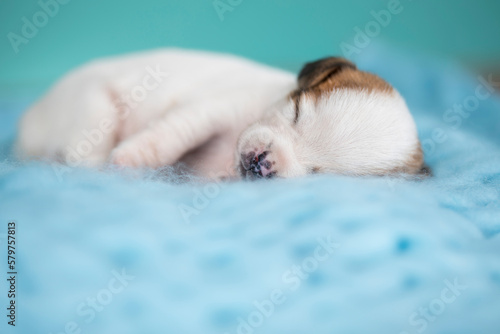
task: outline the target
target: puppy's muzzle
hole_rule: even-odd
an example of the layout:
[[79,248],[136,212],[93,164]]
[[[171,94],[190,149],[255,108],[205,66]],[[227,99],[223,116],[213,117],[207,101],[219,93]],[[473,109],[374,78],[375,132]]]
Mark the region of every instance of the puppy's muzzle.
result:
[[266,151],[260,154],[257,154],[253,151],[246,154],[241,154],[240,170],[241,176],[247,179],[252,180],[264,178],[268,179],[274,177],[276,174],[276,172],[271,170],[272,164],[269,160],[265,159],[269,152]]

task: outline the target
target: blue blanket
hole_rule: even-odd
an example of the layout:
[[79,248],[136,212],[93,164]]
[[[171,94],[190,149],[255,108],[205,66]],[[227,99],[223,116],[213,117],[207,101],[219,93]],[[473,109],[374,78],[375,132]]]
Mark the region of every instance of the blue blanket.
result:
[[[493,94],[487,78],[473,77],[454,65],[378,47],[363,51],[356,60],[360,68],[380,74],[396,87],[407,100],[418,126],[428,162],[435,176],[424,180],[314,176],[291,180],[274,180],[262,182],[205,183],[172,174],[169,170],[139,174],[73,169],[61,176],[54,164],[15,162],[10,153],[17,120],[32,97],[3,97],[0,103],[0,193],[1,333],[174,333],[201,334],[270,333],[274,334],[373,333],[500,333],[500,125],[500,99]],[[11,285],[5,245],[9,220],[16,223],[15,327],[8,325]]]

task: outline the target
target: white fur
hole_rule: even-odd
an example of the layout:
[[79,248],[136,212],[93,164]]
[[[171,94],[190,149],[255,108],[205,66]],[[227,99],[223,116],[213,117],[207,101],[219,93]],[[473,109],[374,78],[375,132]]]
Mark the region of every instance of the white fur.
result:
[[316,168],[321,172],[356,175],[380,174],[405,165],[409,153],[415,150],[419,143],[416,128],[410,113],[404,101],[395,90],[392,94],[350,89],[340,89],[328,94],[322,95],[318,101],[306,96],[301,100],[299,117],[296,125],[290,126],[295,114],[293,102],[289,101],[287,105],[270,113],[268,117],[257,123],[243,133],[239,142],[238,151],[242,152],[254,150],[261,152],[272,142],[273,146],[270,151],[275,156],[267,158],[278,162],[280,176],[289,177],[304,175]]
[[157,167],[183,161],[200,174],[207,176],[224,171],[233,176],[241,155],[253,150],[264,151],[272,144],[268,159],[274,162],[272,169],[278,176],[289,177],[303,175],[317,167],[324,172],[361,175],[381,172],[402,164],[418,141],[414,122],[403,100],[397,92],[390,94],[350,90],[340,90],[324,95],[316,102],[308,98],[302,99],[300,107],[301,113],[296,125],[292,124],[294,107],[287,95],[297,87],[295,75],[233,56],[205,52],[168,49],[95,61],[71,72],[54,86],[44,97],[28,110],[21,122],[17,146],[22,157],[36,157],[62,160],[70,165],[98,166],[107,162],[134,167],[146,166]]

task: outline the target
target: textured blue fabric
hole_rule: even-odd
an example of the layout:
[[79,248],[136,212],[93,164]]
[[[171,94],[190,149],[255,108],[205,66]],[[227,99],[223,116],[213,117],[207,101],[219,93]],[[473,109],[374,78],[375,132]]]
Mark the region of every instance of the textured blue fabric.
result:
[[[358,66],[380,74],[400,90],[414,114],[434,177],[424,180],[323,176],[260,182],[215,183],[179,182],[176,177],[154,173],[133,174],[75,169],[59,178],[50,164],[16,162],[10,154],[17,118],[33,96],[2,99],[0,119],[1,162],[0,167],[0,233],[6,233],[8,220],[17,221],[18,316],[16,329],[6,324],[6,279],[1,278],[1,332],[24,333],[159,333],[228,334],[239,333],[305,334],[342,333],[498,333],[500,329],[500,183],[500,98],[491,96],[472,109],[472,97],[481,81],[455,66],[375,46],[357,58]],[[458,117],[446,111],[457,103],[469,103],[470,115]],[[1,256],[2,278],[7,270],[5,257]],[[6,248],[2,234],[1,254]]]

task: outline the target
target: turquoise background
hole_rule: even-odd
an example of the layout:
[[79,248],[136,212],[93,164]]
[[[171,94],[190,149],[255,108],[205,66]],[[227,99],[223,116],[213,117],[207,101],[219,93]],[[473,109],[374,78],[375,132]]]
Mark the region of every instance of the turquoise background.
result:
[[[36,0],[0,0],[0,84],[3,90],[28,85],[47,85],[73,67],[95,57],[166,46],[178,46],[232,52],[264,62],[296,70],[303,62],[331,54],[340,54],[340,42],[353,42],[355,26],[362,28],[373,19],[369,11],[387,9],[387,0],[337,0],[323,1],[289,0],[244,0],[231,11],[225,13],[223,22],[219,18],[211,0],[179,0],[175,1],[155,0],[134,1],[126,0],[64,0],[70,2],[60,6],[58,13],[26,44],[20,45],[19,52],[15,53],[7,36],[10,31],[20,35],[24,16],[32,22],[33,15],[41,9]],[[404,11],[393,16],[391,22],[371,41],[382,42],[420,52],[460,61],[477,68],[493,67],[500,58],[500,2],[491,0],[460,1],[456,0],[400,0]],[[238,0],[221,0],[234,3]]]
[[[355,26],[362,27],[371,20],[370,11],[386,8],[387,1],[280,1],[245,0],[220,22],[211,0],[185,1],[72,0],[16,54],[6,38],[9,31],[20,33],[23,16],[32,17],[40,8],[34,0],[0,0],[0,227],[13,218],[19,225],[19,280],[18,327],[6,331],[6,290],[4,250],[0,260],[0,333],[31,334],[59,333],[72,319],[82,325],[82,333],[160,333],[235,334],[238,316],[247,317],[254,309],[251,302],[268,298],[271,290],[284,287],[280,277],[293,264],[301,264],[315,249],[318,236],[331,236],[342,245],[332,258],[319,267],[255,333],[387,333],[418,332],[407,320],[411,313],[439,298],[445,279],[457,279],[469,287],[424,333],[497,333],[500,326],[500,245],[500,97],[486,99],[455,128],[442,117],[449,108],[471,97],[479,83],[447,62],[432,62],[412,53],[424,53],[465,63],[474,68],[495,66],[500,54],[499,4],[494,1],[402,0],[404,8],[372,43],[386,43],[409,50],[402,54],[383,47],[366,49],[358,58],[364,69],[378,73],[401,91],[414,115],[422,141],[431,139],[439,128],[447,135],[425,158],[436,176],[420,181],[386,178],[363,179],[324,175],[265,183],[231,183],[221,187],[219,194],[187,224],[180,215],[179,204],[190,205],[206,184],[186,183],[162,170],[157,174],[124,174],[76,168],[61,180],[49,164],[37,162],[20,163],[10,155],[20,113],[47,85],[71,68],[94,57],[170,45],[228,51],[295,70],[303,62],[329,54],[339,54],[341,41],[352,42]],[[105,288],[114,271],[124,268],[137,279],[87,325],[75,311],[80,303]]]

